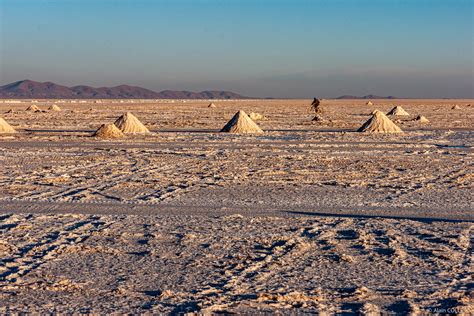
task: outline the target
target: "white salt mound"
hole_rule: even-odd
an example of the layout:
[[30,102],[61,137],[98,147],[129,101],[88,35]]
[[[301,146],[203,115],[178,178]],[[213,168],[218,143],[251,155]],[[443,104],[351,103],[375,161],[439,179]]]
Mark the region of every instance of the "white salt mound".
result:
[[239,110],[226,125],[222,128],[221,132],[236,133],[264,133],[257,124],[243,111]]
[[452,110],[458,110],[462,108],[457,105],[454,105],[452,108]]
[[4,119],[0,117],[0,133],[16,133],[16,130],[4,120]]
[[249,115],[249,117],[254,121],[263,120],[264,118],[264,116],[258,113],[252,112]]
[[124,133],[149,133],[149,131],[132,113],[128,112],[121,116],[116,120],[114,124]]
[[51,105],[48,109],[50,111],[61,111],[61,108],[55,104]]
[[26,111],[35,112],[39,112],[41,111],[39,107],[34,104],[30,105],[26,110]]
[[214,103],[210,103],[208,106],[208,108],[216,108],[216,105]]
[[404,110],[401,106],[395,106],[391,111],[387,113],[387,115],[396,116],[407,116],[410,114]]
[[370,101],[369,101],[365,104],[368,105],[372,105],[374,104]]
[[419,115],[413,120],[421,123],[429,123],[430,121],[425,117],[421,115]]
[[122,132],[122,131],[117,128],[115,124],[103,124],[92,136],[107,139],[111,139],[122,138],[125,136]]
[[357,130],[358,132],[375,133],[402,133],[402,130],[394,123],[382,112],[376,110],[374,115]]

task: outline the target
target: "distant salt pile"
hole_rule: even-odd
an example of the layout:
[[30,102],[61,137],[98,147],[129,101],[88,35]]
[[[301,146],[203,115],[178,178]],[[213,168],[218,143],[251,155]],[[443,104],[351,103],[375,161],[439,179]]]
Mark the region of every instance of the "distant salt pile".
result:
[[263,120],[264,118],[264,116],[258,113],[252,112],[249,115],[249,117],[254,121]]
[[104,124],[92,135],[95,137],[107,139],[111,139],[122,138],[125,136],[120,129],[119,130],[115,124]]
[[61,111],[61,108],[55,104],[51,105],[48,109],[50,111],[54,111],[58,112],[56,111]]
[[216,105],[215,104],[211,102],[208,106],[208,108],[216,108]]
[[0,116],[0,133],[16,133],[16,130],[2,118]]
[[430,121],[425,117],[421,115],[419,115],[413,120],[418,122],[421,123],[429,123]]
[[358,132],[375,133],[402,133],[402,130],[388,118],[385,114],[380,111],[376,111],[374,115],[357,130]]
[[35,112],[39,112],[41,111],[39,107],[34,104],[30,105],[26,110],[26,111]]
[[370,101],[369,100],[366,104],[366,105],[370,105],[369,106],[374,104]]
[[14,110],[12,109],[10,109],[6,112],[5,113],[9,114],[10,113],[14,113]]
[[452,108],[452,110],[458,110],[462,108],[457,105],[454,105]]
[[222,128],[221,132],[236,133],[264,133],[257,124],[243,111],[239,110],[226,125]]
[[410,114],[404,110],[401,106],[395,106],[391,111],[387,113],[387,115],[396,116],[407,116]]
[[124,133],[149,133],[149,131],[132,113],[128,112],[127,112],[116,120],[114,124]]

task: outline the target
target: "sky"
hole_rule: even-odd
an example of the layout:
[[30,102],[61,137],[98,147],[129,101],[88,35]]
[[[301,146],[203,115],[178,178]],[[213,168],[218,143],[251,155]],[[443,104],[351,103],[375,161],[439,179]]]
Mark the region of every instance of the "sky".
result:
[[359,95],[372,94],[414,98],[474,98],[474,28],[473,24],[474,0],[151,0],[0,0],[0,86],[24,79],[53,82],[70,86],[82,84],[96,86],[135,85],[154,90],[228,90],[254,97],[299,98],[321,97],[330,98],[345,94]]

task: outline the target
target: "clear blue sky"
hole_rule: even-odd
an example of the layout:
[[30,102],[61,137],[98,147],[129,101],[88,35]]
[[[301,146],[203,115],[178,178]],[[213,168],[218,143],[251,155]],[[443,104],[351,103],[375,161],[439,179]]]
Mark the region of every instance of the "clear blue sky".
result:
[[158,91],[166,89],[185,90],[230,90],[252,96],[295,97],[332,97],[344,94],[376,94],[409,97],[474,97],[473,62],[474,31],[473,22],[473,0],[174,0],[0,0],[0,85],[27,78],[39,81],[51,81],[67,85],[86,84],[96,86],[110,86],[122,84],[137,85]]

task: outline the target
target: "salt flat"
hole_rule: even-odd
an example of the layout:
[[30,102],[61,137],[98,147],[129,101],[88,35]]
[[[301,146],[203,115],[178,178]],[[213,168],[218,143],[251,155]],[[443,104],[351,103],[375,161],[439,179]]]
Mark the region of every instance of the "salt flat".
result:
[[[323,100],[325,123],[313,123],[308,100],[263,100],[215,101],[216,108],[207,108],[209,101],[174,101],[151,102],[57,103],[63,111],[38,113],[24,111],[31,103],[0,103],[0,115],[17,130],[17,134],[0,134],[0,227],[1,233],[0,312],[36,311],[85,312],[197,312],[216,311],[235,312],[268,311],[333,312],[408,311],[454,308],[467,313],[473,302],[472,273],[472,253],[474,210],[472,194],[473,184],[474,106],[474,100],[372,100],[374,105],[365,105],[366,100]],[[111,123],[126,111],[132,111],[152,133],[115,140],[99,140],[90,136],[101,124]],[[401,105],[410,115],[391,118],[405,133],[395,135],[355,133],[376,108],[386,113],[396,105]],[[264,114],[265,119],[257,122],[266,133],[255,135],[237,135],[218,132],[238,109]],[[431,123],[423,124],[412,120],[418,115],[424,115]],[[53,101],[35,102],[42,109],[47,109]]]

